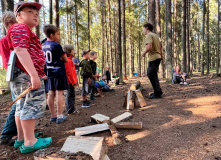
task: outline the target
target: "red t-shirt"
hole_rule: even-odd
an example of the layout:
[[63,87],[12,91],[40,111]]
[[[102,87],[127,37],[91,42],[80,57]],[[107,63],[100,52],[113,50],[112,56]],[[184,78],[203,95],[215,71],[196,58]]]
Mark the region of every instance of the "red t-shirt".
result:
[[[44,70],[45,62],[45,58],[40,42],[39,38],[37,37],[27,25],[19,23],[17,23],[15,24],[9,28],[8,33],[7,35],[12,47],[11,50],[14,50],[14,48],[26,48],[33,62],[34,66],[38,73],[39,77],[41,77],[45,76]],[[28,74],[18,59],[17,59],[15,65],[21,69]]]
[[6,36],[0,39],[0,54],[2,57],[3,66],[6,70],[7,69],[8,63],[10,56],[10,49],[9,42],[7,36]]
[[74,86],[77,82],[77,77],[74,62],[73,64],[72,58],[70,55],[68,58],[68,62],[65,63],[66,75],[67,75],[68,83],[68,84],[72,84]]

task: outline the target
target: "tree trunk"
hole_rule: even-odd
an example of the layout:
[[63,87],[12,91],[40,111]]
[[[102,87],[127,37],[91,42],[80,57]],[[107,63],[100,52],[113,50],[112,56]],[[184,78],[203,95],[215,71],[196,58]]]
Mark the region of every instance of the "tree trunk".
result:
[[166,0],[166,76],[167,80],[171,81],[172,79],[172,55],[171,57],[172,53],[172,32],[171,15],[171,0]]
[[[14,0],[1,0],[2,11],[2,15],[5,11],[12,11],[13,13],[14,9]],[[4,27],[3,28],[3,34],[6,35],[6,31]]]
[[174,31],[173,38],[174,43],[173,41],[174,46],[173,49],[173,56],[174,54],[173,59],[174,57],[173,61],[174,59],[174,66],[177,66],[177,54],[176,50],[177,52],[176,39],[176,34],[177,36],[176,30],[177,16],[177,0],[174,0],[174,29],[173,27]]
[[190,43],[189,38],[190,40],[189,31],[189,25],[190,27],[189,19],[189,15],[190,17],[189,12],[189,5],[190,1],[189,3],[190,0],[186,0],[186,16],[187,14],[186,19],[186,47],[187,51],[186,49],[187,53],[186,51],[187,55],[187,73],[190,74]]
[[141,39],[140,41],[141,37],[141,34],[139,30],[139,40],[138,44],[139,42],[138,46],[139,44],[138,48],[139,47],[138,51],[139,49],[138,55],[139,59],[138,66],[138,72],[140,77],[141,75],[141,62],[142,64],[141,59]]
[[[131,25],[132,25],[129,21],[129,34],[128,32],[129,39],[129,46],[130,60],[130,77],[133,77],[133,75],[134,69],[133,71],[134,60],[133,49],[132,48],[133,46],[132,45],[131,30]],[[128,12],[130,13],[131,12],[130,8],[131,8],[130,0],[129,0],[128,5]]]
[[205,6],[206,8],[205,0],[203,0],[203,27],[202,31],[203,29],[202,34],[203,35],[202,42],[202,54],[201,59],[202,57],[201,66],[202,64],[201,71],[201,75],[204,75],[204,68],[205,64],[204,60],[205,56],[204,58],[205,54],[205,50],[204,46],[205,42],[204,44],[205,36],[205,12],[206,14]]
[[104,73],[104,66],[105,68],[104,63],[104,51],[105,53],[104,48],[105,35],[104,30],[104,1],[106,0],[102,0],[101,2],[102,10],[102,21],[101,19],[102,27],[102,73]]
[[200,71],[200,61],[201,57],[200,48],[200,35],[199,31],[197,35],[198,37],[198,54],[197,59],[198,57],[197,62],[197,69],[199,73]]
[[87,3],[88,6],[87,6],[88,20],[88,48],[90,51],[90,0],[88,0]]
[[44,0],[42,0],[42,4],[43,16],[43,21],[44,25],[46,25],[45,14],[45,13]]
[[125,0],[122,0],[122,8],[123,22],[123,78],[126,79],[127,79],[127,75],[126,77],[127,74],[126,63],[126,29],[125,24],[126,26],[125,21]]
[[105,13],[105,31],[106,45],[106,66],[110,67],[109,66],[109,60],[108,47],[108,31],[107,18],[107,12],[106,1],[104,2],[105,6],[104,4],[105,8],[105,11],[104,9]]
[[75,0],[75,20],[76,34],[76,51],[79,58],[79,49],[78,36],[78,11],[77,2],[76,1],[78,0]]
[[54,10],[55,16],[54,21],[55,27],[56,25],[59,29],[59,23],[60,25],[59,20],[59,0],[55,0],[54,6]]
[[220,23],[220,0],[218,0],[218,20],[217,35],[217,66],[216,64],[217,67],[216,72],[217,74],[221,73],[220,70],[220,47],[219,49],[220,45],[220,31],[219,33],[220,29],[219,25]]
[[[40,20],[38,26],[35,27],[35,29],[37,37],[41,38],[40,37]],[[39,3],[39,0],[36,0],[34,1]]]
[[110,51],[110,61],[111,67],[110,65],[111,69],[111,75],[113,75],[113,57],[112,42],[112,34],[111,30],[112,32],[111,27],[111,15],[110,6],[111,8],[110,4],[110,0],[108,0],[108,5],[109,19],[109,37]]
[[70,43],[69,34],[70,36],[69,29],[69,21],[68,23],[69,18],[67,17],[69,17],[68,12],[68,0],[65,0],[66,10],[66,37],[67,35],[66,39],[67,37],[66,41],[69,45]]
[[149,23],[151,23],[152,24],[154,29],[153,32],[157,31],[156,30],[156,21],[155,23],[156,19],[155,16],[156,16],[155,12],[156,14],[155,10],[156,10],[155,0],[149,0],[148,7],[148,19]]
[[182,10],[183,8],[182,16],[183,20],[182,18],[182,71],[185,72],[186,72],[186,0],[183,0],[182,3]]
[[69,44],[72,44],[72,18],[73,20],[72,15],[71,13],[69,16],[69,42],[70,40]]
[[120,83],[123,83],[122,70],[122,52],[121,48],[122,50],[121,45],[121,0],[118,0],[118,20],[119,18],[118,25],[118,59],[119,71]]
[[207,0],[207,39],[206,43],[207,51],[207,74],[209,74],[210,70],[209,72],[210,66],[209,65],[210,63],[209,58],[210,60],[209,49],[209,11],[210,13],[209,8],[209,0]]
[[49,21],[51,25],[53,22],[52,23],[53,19],[53,14],[52,12],[53,8],[52,10],[53,6],[52,8],[53,4],[53,1],[51,0],[49,0]]

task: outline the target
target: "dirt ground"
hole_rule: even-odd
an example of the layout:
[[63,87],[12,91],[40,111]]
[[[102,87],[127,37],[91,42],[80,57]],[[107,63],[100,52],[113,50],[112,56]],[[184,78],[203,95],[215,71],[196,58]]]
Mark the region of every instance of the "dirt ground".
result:
[[[143,85],[145,90],[143,93],[148,106],[142,109],[136,108],[132,111],[133,118],[128,121],[136,122],[141,121],[143,124],[143,130],[132,130],[118,129],[119,132],[124,138],[121,145],[113,146],[111,135],[108,131],[91,135],[89,136],[104,136],[109,149],[107,154],[111,160],[195,160],[221,160],[221,78],[210,78],[209,76],[201,77],[196,75],[189,79],[190,86],[171,85],[162,80],[161,84],[164,94],[162,99],[148,100],[147,96],[152,90],[149,82],[147,78],[141,78],[129,80],[126,85],[115,88],[115,93],[106,93],[104,98],[97,97],[93,107],[86,109],[81,109],[80,92],[76,92],[76,106],[80,110],[80,114],[76,115],[69,115],[67,121],[61,124],[49,123],[50,114],[47,110],[45,117],[36,122],[37,131],[42,131],[45,137],[50,136],[54,139],[51,147],[61,147],[68,136],[74,135],[74,128],[91,125],[95,123],[90,122],[90,116],[96,113],[103,114],[113,118],[124,112],[123,103],[124,100],[122,91],[130,86],[130,84],[139,79]],[[23,155],[12,147],[6,146],[0,146],[0,160],[6,159],[9,160],[29,160],[33,159],[33,153]],[[3,108],[11,101],[10,95],[0,95],[0,132],[8,114],[2,112]]]

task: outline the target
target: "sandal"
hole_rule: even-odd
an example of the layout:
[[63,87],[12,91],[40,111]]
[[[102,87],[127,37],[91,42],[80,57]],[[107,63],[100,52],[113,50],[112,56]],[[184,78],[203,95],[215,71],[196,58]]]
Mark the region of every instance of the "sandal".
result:
[[52,142],[52,138],[50,137],[46,138],[38,138],[37,142],[32,146],[24,146],[24,144],[22,144],[22,146],[20,148],[21,153],[26,154],[24,153],[28,153],[41,149],[43,149],[49,146]]
[[[14,147],[15,148],[17,149],[22,146],[23,143],[24,145],[24,140],[19,141],[15,140]],[[39,133],[35,133],[35,137],[37,138],[41,136],[43,136],[43,132],[37,132]]]

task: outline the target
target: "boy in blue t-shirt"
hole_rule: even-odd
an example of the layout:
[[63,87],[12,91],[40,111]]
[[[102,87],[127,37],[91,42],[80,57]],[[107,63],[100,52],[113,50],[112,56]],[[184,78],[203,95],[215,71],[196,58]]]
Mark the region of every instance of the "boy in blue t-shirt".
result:
[[[52,122],[61,123],[68,118],[62,114],[63,108],[63,96],[64,90],[68,90],[68,84],[67,80],[65,67],[64,62],[68,62],[68,59],[62,48],[63,47],[59,44],[60,40],[60,33],[59,29],[55,26],[50,24],[51,25],[45,25],[44,28],[44,32],[47,38],[47,40],[42,46],[45,56],[46,65],[48,82],[48,88],[49,92],[48,97],[48,103],[50,110],[51,114],[51,118],[50,121]],[[57,115],[56,116],[54,105],[55,94],[56,96]]]

